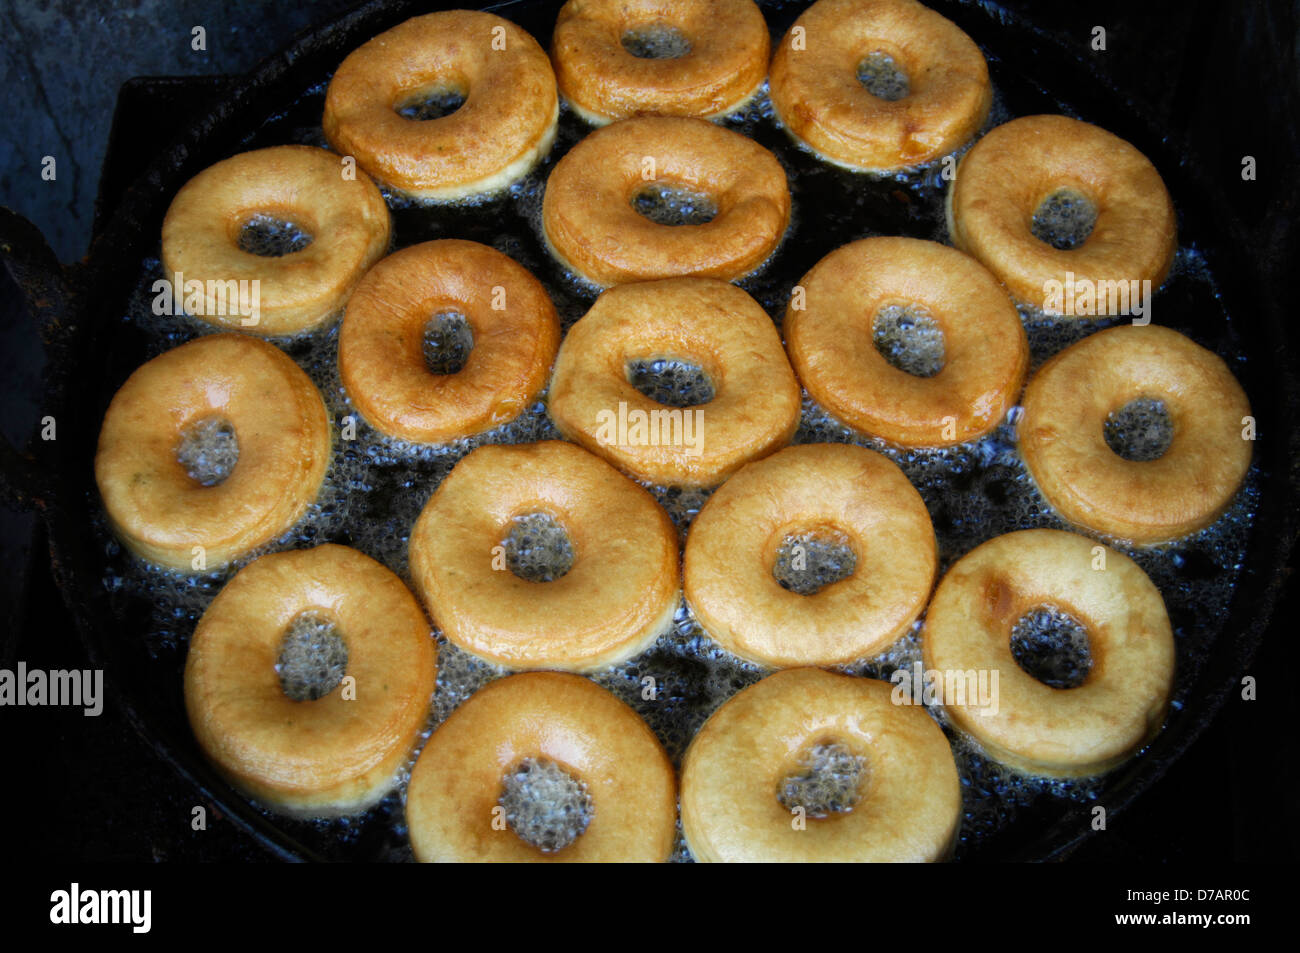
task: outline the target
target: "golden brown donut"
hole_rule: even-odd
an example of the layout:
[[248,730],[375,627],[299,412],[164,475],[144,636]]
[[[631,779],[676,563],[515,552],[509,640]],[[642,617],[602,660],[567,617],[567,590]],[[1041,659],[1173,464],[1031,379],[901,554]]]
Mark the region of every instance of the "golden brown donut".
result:
[[[349,397],[368,422],[387,435],[418,443],[435,443],[480,433],[519,415],[542,391],[560,340],[559,318],[545,288],[524,268],[491,246],[448,238],[407,247],[380,261],[358,286],[346,311],[339,339],[339,369]],[[431,373],[423,355],[424,330],[431,317],[443,311],[464,314],[475,341],[466,365],[455,374]]]
[[[162,262],[173,293],[189,313],[212,325],[264,336],[284,336],[315,329],[341,312],[356,283],[389,246],[390,215],[378,188],[364,175],[345,178],[340,158],[320,148],[288,144],[239,154],[203,170],[179,191],[169,207],[162,226]],[[255,254],[239,247],[243,227],[263,218],[294,225],[312,237],[306,248],[278,257]],[[256,289],[256,312],[239,304],[240,282],[248,282],[246,298]]]
[[[900,237],[879,237],[857,240],[828,254],[802,279],[803,299],[787,308],[784,331],[792,364],[810,395],[851,427],[903,446],[946,446],[972,440],[996,428],[1014,403],[1023,384],[1029,358],[1027,338],[1016,309],[996,279],[977,262],[954,249],[932,242]],[[892,366],[874,345],[873,323],[880,310],[895,305],[918,308],[933,318],[942,331],[944,347],[943,367],[932,377],[917,376]]]
[[[635,712],[602,688],[579,676],[552,672],[515,674],[485,686],[464,703],[434,732],[414,768],[407,791],[406,814],[414,856],[421,862],[664,862],[670,857],[675,839],[675,773],[657,739]],[[549,759],[585,786],[592,805],[589,825],[570,845],[546,854],[500,822],[503,777],[527,759]]]
[[[329,460],[332,441],[328,414],[316,386],[289,357],[269,343],[234,333],[202,337],[162,354],[137,369],[116,393],[103,420],[95,462],[96,478],[112,529],[139,557],[171,569],[211,571],[272,540],[295,524],[318,494]],[[234,426],[239,458],[226,480],[208,487],[191,478],[176,454],[187,427],[208,419],[222,419]],[[194,564],[201,553],[206,567]]]
[[[771,98],[778,119],[795,138],[832,163],[860,171],[890,171],[920,165],[952,152],[974,137],[989,113],[992,95],[986,60],[974,42],[955,24],[914,0],[818,0],[798,18],[778,47],[771,66]],[[871,93],[859,78],[859,69],[871,54],[884,54],[906,76],[908,89],[900,99],[885,99]]]
[[[692,855],[702,862],[926,862],[945,859],[955,845],[962,817],[961,786],[952,753],[944,734],[922,707],[894,704],[889,683],[799,668],[773,674],[736,695],[715,712],[693,740],[684,759],[681,784],[681,823]],[[817,817],[809,812],[798,825],[794,810],[777,799],[783,780],[799,771],[812,748],[832,743],[842,745],[865,762],[858,800],[850,809]]]
[[[557,359],[548,402],[549,414],[562,434],[607,459],[634,477],[662,485],[715,486],[749,460],[759,458],[788,443],[800,420],[801,394],[776,330],[766,312],[744,291],[722,280],[687,277],[624,285],[606,290],[567,334]],[[714,387],[714,399],[696,408],[667,407],[644,395],[629,382],[627,367],[630,360],[668,358],[693,362],[704,370]],[[645,432],[633,430],[639,420]]]
[[[765,459],[748,464],[713,494],[692,524],[685,547],[684,572],[686,598],[706,632],[732,653],[765,666],[839,665],[873,655],[891,645],[919,616],[931,591],[937,566],[936,540],[928,512],[919,494],[895,464],[876,452],[847,444],[806,444],[786,448]],[[857,565],[853,574],[807,597],[782,587],[773,574],[779,548],[787,536],[807,533],[826,535],[842,541],[853,550]]]
[[[671,519],[649,494],[601,459],[576,446],[558,440],[518,446],[484,445],[461,459],[426,504],[410,535],[410,566],[415,585],[438,626],[450,641],[478,656],[509,668],[552,668],[584,672],[616,663],[643,651],[670,622],[679,602],[678,541]],[[565,529],[576,557],[568,573],[547,583],[519,578],[494,557],[508,535],[515,516],[546,512]]]
[[[1049,307],[1049,283],[1088,282],[1094,289],[1107,289],[1106,282],[1150,281],[1152,290],[1160,286],[1168,272],[1177,244],[1175,208],[1157,170],[1141,152],[1124,140],[1096,126],[1057,114],[1023,117],[992,129],[962,159],[947,197],[948,228],[954,246],[976,257],[1002,281],[1016,300],[1042,308]],[[1034,216],[1043,201],[1061,191],[1081,194],[1096,208],[1096,220],[1086,240],[1075,248],[1059,249],[1037,238],[1031,229]],[[1095,314],[1115,314],[1108,295]]]
[[[1251,407],[1243,390],[1221,358],[1175,331],[1155,325],[1124,325],[1100,331],[1065,349],[1040,368],[1026,387],[1023,416],[1018,426],[1019,451],[1044,497],[1066,520],[1100,533],[1141,544],[1152,544],[1184,536],[1213,523],[1231,501],[1250,467],[1251,443],[1242,436]],[[1153,460],[1126,460],[1110,449],[1103,430],[1108,417],[1138,397],[1162,402],[1172,424],[1173,438],[1164,454]]]
[[[323,125],[328,142],[338,153],[354,156],[360,166],[388,187],[416,199],[442,201],[503,189],[527,173],[552,146],[558,115],[558,96],[549,58],[529,33],[491,12],[449,10],[416,17],[384,32],[348,55],[332,78],[327,91]],[[465,101],[456,111],[433,120],[406,119],[397,111],[434,93],[457,92]]]
[[[597,286],[686,275],[733,279],[754,271],[771,256],[784,235],[790,216],[790,196],[784,171],[771,152],[746,137],[703,120],[677,117],[647,117],[624,120],[599,129],[575,145],[556,165],[549,178],[543,201],[543,227],[550,250],[562,264]],[[651,221],[633,208],[633,197],[651,183],[690,188],[708,196],[717,207],[716,217],[704,224],[665,225]]]
[[[568,0],[558,15],[552,42],[552,54],[559,90],[582,119],[598,125],[638,115],[671,115],[710,118],[734,111],[751,99],[766,77],[771,42],[763,15],[751,0]],[[640,34],[652,40],[665,34],[686,48],[680,56],[640,57],[624,46],[624,39]]]
[[[1010,533],[985,542],[958,561],[944,576],[928,609],[923,636],[924,668],[937,673],[997,672],[996,706],[942,698],[955,724],[978,741],[993,758],[1025,773],[1058,777],[1077,777],[1102,773],[1125,761],[1151,740],[1161,727],[1172,687],[1175,658],[1173,636],[1160,592],[1137,564],[1121,553],[1106,548],[1099,561],[1094,540],[1058,530],[1040,529]],[[1011,649],[1012,628],[1029,611],[1045,605],[1061,610],[1085,626],[1093,662],[1088,677],[1079,687],[1059,689],[1038,680],[1019,667]]]
[[[204,753],[230,782],[266,805],[294,814],[315,816],[359,812],[390,791],[425,721],[436,678],[436,648],[424,615],[412,594],[391,571],[358,551],[334,544],[313,548],[266,555],[247,565],[228,583],[204,613],[191,640],[185,671],[185,700],[191,726]],[[345,693],[344,681],[314,701],[296,701],[285,694],[276,667],[287,630],[302,613],[316,614],[335,625],[347,648],[346,676],[352,682]]]

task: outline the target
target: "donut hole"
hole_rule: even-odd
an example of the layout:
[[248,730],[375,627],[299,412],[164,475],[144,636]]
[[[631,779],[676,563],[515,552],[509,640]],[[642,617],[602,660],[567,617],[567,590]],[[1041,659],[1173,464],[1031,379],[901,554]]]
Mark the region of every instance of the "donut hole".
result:
[[685,408],[707,404],[714,399],[716,392],[711,377],[701,365],[689,360],[671,357],[654,357],[628,361],[625,367],[626,379],[640,393],[659,404],[671,407]]
[[305,611],[295,616],[286,630],[275,667],[284,695],[295,701],[314,701],[332,692],[345,675],[348,661],[348,650],[336,624],[325,615],[312,611]]
[[176,451],[177,460],[191,480],[205,487],[216,486],[225,481],[233,471],[239,457],[238,441],[233,424],[226,418],[219,416],[208,416],[191,422],[182,428]]
[[240,227],[237,238],[238,247],[244,252],[262,257],[282,257],[301,251],[313,242],[313,237],[304,227],[287,219],[268,213],[258,213],[246,220]]
[[563,525],[548,512],[532,512],[513,517],[510,528],[503,542],[506,567],[516,576],[530,582],[551,582],[567,574],[576,560],[573,545]]
[[781,586],[800,595],[810,596],[829,586],[853,575],[857,565],[856,555],[846,535],[833,531],[820,530],[786,535],[778,548],[771,574]]
[[1083,684],[1093,667],[1086,627],[1071,615],[1055,606],[1043,605],[1034,608],[1023,614],[1013,627],[1011,637],[1011,651],[1020,668],[1038,681],[1058,689],[1074,688]]
[[1095,203],[1085,195],[1073,189],[1058,189],[1043,199],[1032,216],[1030,228],[1036,238],[1058,250],[1071,250],[1082,246],[1088,239],[1095,225],[1098,213]]
[[632,195],[631,205],[640,215],[657,224],[670,226],[703,225],[713,220],[717,214],[717,205],[710,196],[687,186],[662,183],[649,183]]
[[429,372],[436,375],[449,375],[458,373],[465,367],[474,346],[473,331],[464,313],[449,310],[435,313],[426,324],[422,336],[422,350],[425,364]]
[[871,95],[886,101],[899,101],[910,94],[910,82],[908,76],[899,67],[892,56],[882,51],[873,51],[861,60],[857,66],[856,75],[858,81]]
[[777,800],[787,810],[793,812],[802,807],[806,818],[823,818],[850,812],[861,799],[867,776],[867,760],[840,742],[826,741],[805,748],[797,762],[796,773],[788,774],[779,784]]
[[1143,462],[1158,459],[1166,453],[1172,441],[1174,432],[1172,420],[1163,401],[1140,396],[1108,415],[1103,427],[1104,438],[1108,446],[1115,454],[1128,461]]
[[911,375],[926,378],[934,376],[943,368],[945,359],[945,344],[942,328],[930,313],[916,305],[893,304],[881,308],[874,317],[872,326],[873,342],[877,351],[892,366]]
[[691,53],[692,45],[688,37],[677,27],[661,23],[654,23],[627,29],[623,32],[620,39],[623,48],[634,57],[645,59],[678,59]]
[[444,85],[421,90],[407,95],[393,106],[394,111],[403,118],[414,121],[427,121],[443,118],[456,112],[466,101],[466,96],[462,88]]
[[589,826],[594,811],[587,785],[554,761],[542,758],[526,758],[504,775],[498,803],[511,830],[522,840],[546,854],[558,852],[573,843]]

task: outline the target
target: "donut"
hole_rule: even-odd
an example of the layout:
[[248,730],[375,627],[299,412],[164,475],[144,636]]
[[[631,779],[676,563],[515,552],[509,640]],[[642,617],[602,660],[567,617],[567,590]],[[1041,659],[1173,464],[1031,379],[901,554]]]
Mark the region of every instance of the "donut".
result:
[[[159,355],[134,371],[112,399],[101,427],[95,461],[96,479],[110,525],[119,538],[139,557],[169,569],[213,571],[274,539],[295,524],[318,494],[331,453],[331,428],[326,408],[315,385],[289,357],[269,343],[235,333],[204,336]],[[201,482],[177,455],[191,433],[213,424],[232,429],[238,458],[222,479]]]
[[[334,544],[262,556],[239,571],[204,612],[191,640],[184,672],[184,696],[189,720],[202,752],[232,784],[264,804],[290,814],[319,816],[360,812],[391,790],[423,727],[435,685],[436,648],[423,612],[401,580],[385,567],[356,550]],[[276,663],[295,622],[308,614],[331,626],[346,647],[346,675],[327,693],[312,700],[295,700],[286,693]]]
[[[1041,494],[1070,523],[1122,540],[1147,545],[1183,537],[1214,522],[1232,500],[1251,465],[1251,442],[1242,436],[1250,410],[1248,398],[1222,359],[1176,331],[1156,325],[1124,325],[1102,330],[1065,349],[1040,368],[1025,390],[1023,415],[1018,426],[1018,449]],[[1162,455],[1154,459],[1126,459],[1110,448],[1104,431],[1109,418],[1138,399],[1156,402],[1165,410],[1173,435]]]
[[[422,862],[664,862],[671,856],[675,838],[676,775],[663,749],[640,716],[613,695],[582,677],[556,672],[516,674],[488,684],[463,704],[435,731],[417,761],[407,789],[406,815],[414,857]],[[522,777],[520,810],[511,811],[507,782]],[[562,814],[565,794],[569,804],[584,798],[588,809],[576,817]],[[526,784],[530,773],[539,783]]]
[[[449,10],[412,18],[377,36],[347,56],[331,79],[327,92],[322,126],[330,146],[341,154],[353,156],[364,170],[395,192],[418,200],[445,201],[502,190],[529,172],[552,147],[558,118],[558,96],[550,60],[531,35],[507,20],[485,11]],[[435,97],[451,95],[464,100],[453,112],[431,119],[408,118],[400,112]]]
[[[1013,405],[1023,384],[1029,358],[1027,338],[1016,309],[996,279],[974,259],[939,243],[900,237],[881,237],[858,240],[827,254],[801,281],[802,299],[792,299],[783,323],[791,363],[810,395],[852,428],[904,447],[947,446],[973,440],[996,428]],[[878,318],[901,309],[903,314],[921,312],[942,334],[942,367],[931,376],[919,376],[892,365],[876,346],[874,332]]]
[[[931,521],[921,497],[896,465],[877,452],[846,444],[810,444],[789,447],[744,467],[710,496],[689,530],[684,557],[685,598],[706,632],[732,654],[769,667],[828,666],[866,658],[886,648],[911,627],[924,607],[936,574],[937,548]],[[773,572],[783,543],[806,536],[846,546],[853,554],[854,572],[808,596],[781,586]]]
[[[469,241],[446,239],[409,246],[383,259],[366,276],[350,300],[339,336],[339,369],[348,397],[369,423],[387,435],[418,443],[434,443],[477,434],[515,417],[535,399],[544,387],[560,338],[559,320],[547,291],[524,267],[491,247]],[[462,316],[473,341],[467,361],[458,372],[432,373],[425,357],[426,327],[439,315]]]
[[645,114],[685,116],[708,119],[736,111],[751,99],[765,80],[771,46],[765,19],[753,0],[674,0],[568,0],[558,15],[552,42],[552,55],[559,90],[577,115],[594,125]]
[[[1037,529],[1010,533],[985,542],[956,562],[943,578],[928,609],[922,641],[925,670],[942,673],[997,673],[996,705],[983,705],[966,690],[935,680],[941,700],[952,721],[997,760],[1021,772],[1052,777],[1079,777],[1104,773],[1131,757],[1160,730],[1169,699],[1175,664],[1173,635],[1160,592],[1137,564],[1119,552],[1098,546],[1094,540],[1059,530]],[[1043,607],[1058,609],[1085,627],[1092,661],[1086,680],[1074,688],[1058,688],[1039,680],[1020,667],[1010,646],[1014,627],[1031,610]]]
[[[643,651],[669,624],[679,603],[678,538],[670,518],[647,492],[599,458],[574,445],[556,440],[521,446],[482,445],[460,460],[425,505],[410,535],[410,568],[416,587],[435,622],[451,642],[482,659],[513,669],[544,668],[585,671],[614,664]],[[572,547],[573,561],[566,573],[545,583],[516,576],[500,552],[516,518],[543,513],[562,527]]]
[[[1172,202],[1158,171],[1141,152],[1124,140],[1096,126],[1057,114],[1023,117],[993,128],[962,159],[946,199],[948,229],[953,244],[985,264],[1019,301],[1058,313],[1106,316],[1134,309],[1129,295],[1119,296],[1136,280],[1157,289],[1168,272],[1177,246],[1177,224]],[[1035,215],[1052,201],[1067,201],[1095,212],[1095,220],[1082,243],[1077,245],[1078,232],[1060,248],[1035,235]],[[1051,300],[1058,285],[1092,289],[1097,300],[1055,307]]]
[[[962,816],[961,786],[953,756],[943,732],[920,706],[893,704],[893,686],[881,681],[834,674],[814,669],[795,669],[772,674],[734,696],[712,715],[693,740],[683,762],[681,784],[681,823],[691,854],[700,862],[927,862],[946,859],[955,845]],[[843,774],[840,796],[818,811],[818,770],[835,765],[854,766]]]
[[[790,195],[784,170],[772,154],[753,140],[704,120],[678,117],[644,117],[625,120],[600,128],[579,142],[557,163],[548,180],[543,200],[543,231],[550,250],[561,264],[596,286],[687,275],[733,280],[754,271],[772,255],[784,234],[790,217]],[[713,218],[701,224],[661,224],[641,214],[632,203],[652,185],[703,195],[717,210]]]
[[[562,434],[604,457],[634,478],[664,485],[713,486],[750,460],[763,457],[788,443],[799,423],[802,395],[769,315],[743,290],[717,279],[685,277],[617,286],[602,293],[585,316],[570,329],[560,349],[550,389],[548,412]],[[683,359],[703,369],[713,389],[713,398],[700,407],[669,407],[643,394],[629,380],[629,363],[639,359]]]
[[776,50],[771,66],[771,98],[776,117],[792,137],[828,162],[856,171],[887,172],[922,165],[955,151],[974,137],[988,116],[992,100],[987,64],[977,45],[954,23],[913,0],[817,0],[795,22]]
[[390,216],[379,189],[364,174],[348,178],[339,157],[321,148],[288,144],[244,153],[211,165],[184,185],[170,204],[162,225],[161,256],[175,305],[212,326],[264,336],[286,336],[314,330],[339,315],[360,278],[389,248]]

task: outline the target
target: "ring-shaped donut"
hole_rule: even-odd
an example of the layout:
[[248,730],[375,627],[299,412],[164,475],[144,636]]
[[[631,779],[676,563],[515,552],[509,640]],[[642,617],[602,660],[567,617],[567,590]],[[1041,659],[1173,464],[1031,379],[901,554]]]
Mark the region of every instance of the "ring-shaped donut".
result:
[[[491,247],[464,240],[444,239],[407,247],[378,262],[356,289],[345,313],[339,340],[339,369],[348,396],[369,423],[387,435],[418,443],[434,443],[474,435],[518,416],[543,390],[561,337],[558,317],[547,291],[524,267]],[[465,365],[453,374],[432,374],[424,356],[425,329],[432,316],[445,312],[463,314],[474,341]]]
[[[184,675],[186,709],[201,750],[233,784],[270,806],[293,814],[318,816],[359,811],[380,799],[395,783],[425,721],[436,678],[436,649],[428,623],[413,595],[393,572],[353,548],[324,544],[316,548],[267,554],[240,570],[206,609],[191,639]],[[295,701],[284,692],[276,667],[287,630],[301,613],[313,613],[333,622],[346,646],[348,691],[342,681],[325,695],[310,701]]]
[[[951,567],[939,585],[928,610],[922,640],[925,670],[945,675],[934,680],[947,711],[959,728],[976,739],[995,759],[1023,772],[1059,778],[1102,774],[1129,758],[1159,732],[1172,688],[1175,659],[1173,635],[1160,592],[1137,564],[1119,552],[1098,546],[1094,540],[1059,530],[1039,529],[1004,534],[978,546]],[[1034,678],[1018,665],[1011,648],[1012,629],[1028,611],[1045,606],[1062,610],[1085,627],[1092,664],[1087,678],[1076,688],[1056,688]],[[946,696],[950,673],[998,673],[995,706],[972,696],[967,682],[961,699]]]
[[[716,279],[678,278],[624,285],[606,290],[567,334],[559,352],[548,398],[548,412],[561,432],[638,479],[666,485],[715,486],[749,460],[760,458],[787,444],[798,425],[802,395],[769,315],[743,290]],[[644,395],[629,382],[627,368],[630,361],[659,358],[690,361],[703,369],[713,387],[713,399],[698,407],[670,408]],[[646,421],[644,439],[631,426]]]
[[[423,862],[664,862],[671,854],[675,837],[676,776],[661,745],[640,717],[606,690],[579,676],[551,671],[513,675],[486,685],[452,713],[433,734],[416,762],[407,791],[406,816],[415,858]],[[497,822],[504,775],[529,758],[545,758],[562,767],[585,786],[592,803],[589,825],[572,843],[553,853],[544,853],[518,836],[509,826]]]
[[[134,553],[153,563],[187,572],[195,569],[200,554],[204,571],[212,571],[272,540],[295,524],[318,494],[331,456],[331,428],[326,408],[313,382],[286,354],[267,342],[234,333],[201,337],[162,354],[137,369],[116,393],[103,420],[95,462],[96,479],[112,529]],[[176,455],[187,426],[209,418],[224,418],[234,429],[239,456],[227,478],[207,487],[191,477]]]
[[[939,726],[919,706],[894,704],[891,684],[811,669],[799,669],[775,673],[737,694],[714,713],[692,741],[683,762],[681,786],[682,826],[692,855],[703,862],[926,862],[946,859],[955,844],[962,817],[961,784],[949,744]],[[816,745],[839,743],[866,763],[858,802],[847,812],[797,819],[777,798],[783,779],[800,769],[800,757]]]
[[[944,245],[904,237],[880,237],[857,240],[826,255],[802,280],[803,298],[789,306],[783,323],[789,355],[800,380],[817,401],[853,428],[902,446],[948,446],[975,439],[997,427],[1020,393],[1029,361],[1028,341],[1017,311],[997,280],[975,260]],[[943,335],[944,360],[941,369],[931,377],[916,376],[889,364],[874,344],[873,323],[880,310],[895,305],[920,309],[934,320]]]
[[[1069,522],[1112,537],[1146,545],[1183,537],[1214,522],[1233,499],[1249,468],[1252,454],[1248,398],[1222,359],[1176,331],[1156,325],[1122,325],[1098,332],[1063,350],[1039,369],[1027,385],[1018,433],[1019,451],[1044,498]],[[1106,442],[1105,425],[1110,415],[1139,397],[1161,402],[1172,426],[1172,439],[1163,455],[1151,460],[1128,460],[1115,453]]]
[[[288,144],[239,154],[205,169],[181,188],[169,207],[162,226],[162,262],[173,293],[188,313],[215,326],[265,336],[284,336],[312,330],[341,313],[356,283],[389,248],[390,214],[378,189],[365,175],[346,177],[339,157],[316,147]],[[261,218],[298,227],[312,239],[305,247],[278,257],[256,254],[240,247],[242,229]]]
[[[874,451],[848,444],[808,444],[789,447],[742,468],[710,497],[692,524],[685,547],[684,574],[686,599],[707,633],[735,655],[773,668],[846,663],[875,654],[892,644],[918,618],[930,594],[937,567],[937,545],[929,514],[918,492],[894,463]],[[827,534],[843,540],[856,559],[854,573],[809,596],[784,588],[772,573],[785,538],[804,533]]]

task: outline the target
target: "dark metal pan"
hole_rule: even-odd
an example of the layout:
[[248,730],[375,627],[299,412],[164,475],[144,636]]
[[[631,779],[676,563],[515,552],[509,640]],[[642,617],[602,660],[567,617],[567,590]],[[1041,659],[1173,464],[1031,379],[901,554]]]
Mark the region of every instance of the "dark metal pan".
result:
[[[0,442],[0,489],[7,500],[37,508],[47,525],[53,573],[94,666],[104,668],[114,697],[144,739],[207,797],[276,854],[291,859],[369,859],[401,856],[400,805],[391,801],[372,818],[353,825],[289,823],[258,810],[219,779],[196,750],[181,704],[177,668],[188,632],[182,619],[170,657],[132,635],[144,609],[124,607],[104,586],[104,546],[91,530],[99,517],[92,462],[100,420],[115,389],[151,353],[143,336],[122,319],[145,262],[156,253],[161,219],[172,196],[194,173],[235,152],[284,140],[294,129],[318,123],[323,83],[350,49],[429,6],[401,0],[378,0],[303,36],[248,75],[217,91],[209,107],[174,141],[157,143],[156,159],[122,195],[100,196],[105,205],[88,258],[74,266],[60,266],[33,225],[0,209],[0,248],[45,342],[49,372],[44,411],[59,420],[58,438],[22,452]],[[1123,811],[1191,745],[1239,682],[1269,623],[1298,526],[1293,497],[1300,475],[1296,358],[1280,293],[1284,262],[1294,261],[1295,188],[1280,194],[1291,209],[1252,205],[1223,153],[1206,158],[1160,120],[1172,119],[1193,132],[1186,89],[1176,95],[1170,116],[1159,117],[1123,87],[1124,74],[1087,55],[1087,45],[1035,24],[1053,15],[1035,2],[1013,4],[1019,13],[995,4],[934,0],[930,4],[961,25],[989,55],[994,79],[1009,112],[1066,111],[1098,123],[1138,145],[1161,169],[1180,212],[1180,233],[1202,258],[1213,278],[1214,307],[1189,306],[1178,325],[1206,344],[1230,350],[1258,420],[1255,514],[1235,588],[1198,667],[1183,689],[1187,703],[1172,713],[1164,730],[1143,755],[1105,779],[1097,795],[1109,812]],[[1062,856],[1090,833],[1088,805],[1077,801],[1041,798],[964,855],[969,859],[1042,859]],[[937,226],[887,187],[864,189],[870,230],[931,236]],[[1276,67],[1279,53],[1268,41],[1267,3],[1220,16],[1239,56],[1254,53],[1265,72]],[[809,265],[845,237],[831,228],[822,239],[793,244],[785,270],[754,291],[769,307]],[[558,2],[517,1],[492,7],[548,44]],[[1259,114],[1294,119],[1294,80],[1278,69],[1280,83]],[[412,212],[397,219],[399,242],[407,243],[427,230],[431,213]],[[805,4],[764,4],[771,28],[778,37]],[[1217,24],[1204,3],[1205,26],[1183,33],[1190,43],[1209,43]],[[473,213],[449,213],[452,227],[473,228]],[[1230,109],[1232,93],[1225,87],[1220,100],[1197,108]],[[811,185],[802,200],[814,208],[818,192]]]

